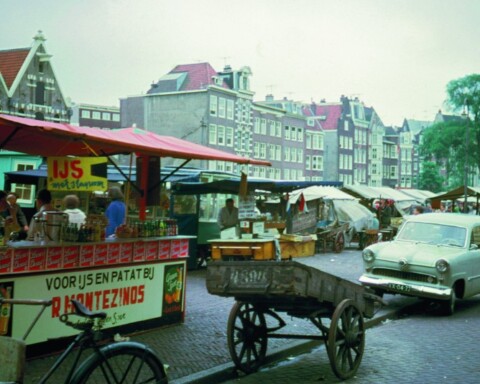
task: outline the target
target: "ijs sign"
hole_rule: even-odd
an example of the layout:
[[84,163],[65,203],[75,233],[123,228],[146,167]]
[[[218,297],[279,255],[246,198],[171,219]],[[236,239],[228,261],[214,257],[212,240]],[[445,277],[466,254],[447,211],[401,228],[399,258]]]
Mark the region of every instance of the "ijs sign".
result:
[[48,167],[48,189],[59,191],[106,191],[108,187],[107,176],[107,157],[49,157],[47,161]]

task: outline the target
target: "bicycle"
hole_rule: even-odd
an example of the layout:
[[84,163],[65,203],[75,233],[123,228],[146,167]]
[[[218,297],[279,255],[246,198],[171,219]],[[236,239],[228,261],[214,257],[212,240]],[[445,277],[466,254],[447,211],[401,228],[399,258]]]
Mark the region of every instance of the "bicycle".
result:
[[[102,339],[101,330],[104,321],[107,315],[105,312],[92,312],[81,303],[72,299],[73,313],[60,315],[60,321],[73,328],[80,331],[47,372],[40,380],[38,384],[44,384],[62,364],[69,355],[77,348],[77,353],[65,379],[65,384],[116,383],[168,383],[168,379],[162,362],[148,346],[137,342],[127,341],[120,341],[100,346],[99,343]],[[22,299],[10,299],[0,298],[0,304],[23,305],[41,305],[41,308],[27,330],[20,344],[24,342],[46,308],[52,304],[52,300]],[[19,368],[14,377],[3,378],[0,371],[0,382],[6,381],[16,383],[23,383],[25,356],[23,349],[23,354],[19,352]],[[89,356],[82,361],[81,356],[86,350],[93,351]],[[70,321],[68,316],[79,316],[83,321]]]

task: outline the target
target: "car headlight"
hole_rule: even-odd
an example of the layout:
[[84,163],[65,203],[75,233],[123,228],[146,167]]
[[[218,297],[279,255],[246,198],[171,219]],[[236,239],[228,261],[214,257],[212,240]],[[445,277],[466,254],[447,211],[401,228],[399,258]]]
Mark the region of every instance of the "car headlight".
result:
[[438,272],[443,273],[447,272],[449,268],[449,262],[444,259],[440,259],[436,261],[435,266]]
[[375,255],[373,251],[369,249],[365,249],[362,253],[363,260],[368,263],[370,263],[374,261],[375,257]]

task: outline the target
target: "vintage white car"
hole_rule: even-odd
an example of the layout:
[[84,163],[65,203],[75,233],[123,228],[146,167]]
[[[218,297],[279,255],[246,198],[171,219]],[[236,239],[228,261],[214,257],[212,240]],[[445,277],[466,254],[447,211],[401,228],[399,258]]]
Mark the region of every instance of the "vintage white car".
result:
[[379,295],[386,293],[400,294],[436,300],[440,303],[442,311],[449,315],[453,313],[456,299],[469,297],[480,293],[480,216],[452,213],[429,213],[409,217],[402,225],[393,241],[376,243],[364,249],[362,255],[364,263],[365,272],[359,279],[362,285],[370,287]]

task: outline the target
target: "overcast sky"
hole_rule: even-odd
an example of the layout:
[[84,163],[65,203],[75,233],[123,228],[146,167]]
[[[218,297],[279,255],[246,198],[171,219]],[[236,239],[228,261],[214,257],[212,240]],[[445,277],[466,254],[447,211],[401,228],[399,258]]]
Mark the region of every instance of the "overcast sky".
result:
[[439,108],[445,111],[446,86],[449,81],[480,71],[480,1],[472,0],[170,0],[0,0],[2,19],[0,26],[0,50],[30,46],[37,31],[42,30],[46,38],[46,50],[53,55],[52,64],[63,94],[73,101],[118,106],[120,98],[145,93],[151,84],[179,64],[208,62],[219,72],[227,63],[235,69],[248,65],[254,73],[250,84],[257,100],[263,100],[269,92],[276,98],[286,97],[298,101],[338,101],[341,95],[356,97],[375,109],[386,125],[401,125],[404,118],[432,121]]

